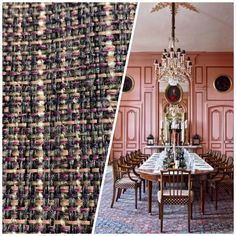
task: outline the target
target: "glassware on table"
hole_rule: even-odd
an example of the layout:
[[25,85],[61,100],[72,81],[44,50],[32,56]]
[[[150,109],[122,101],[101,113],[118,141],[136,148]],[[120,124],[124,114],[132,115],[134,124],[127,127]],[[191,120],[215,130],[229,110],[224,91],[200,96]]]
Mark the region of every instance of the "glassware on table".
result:
[[174,163],[175,161],[175,168],[179,168],[180,162],[179,160],[175,160]]
[[194,161],[194,157],[192,155],[188,154],[188,161],[186,162],[187,164],[187,168],[192,170],[192,168],[193,170],[195,165]]

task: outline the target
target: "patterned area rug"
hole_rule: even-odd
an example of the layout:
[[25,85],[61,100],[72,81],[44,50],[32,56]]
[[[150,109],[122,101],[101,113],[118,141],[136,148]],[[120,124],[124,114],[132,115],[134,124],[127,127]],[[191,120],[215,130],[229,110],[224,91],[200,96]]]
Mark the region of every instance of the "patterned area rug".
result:
[[[114,203],[114,207],[110,208],[112,196],[112,172],[110,167],[108,167],[104,186],[102,196],[95,232],[100,234],[111,233],[156,233],[160,233],[160,222],[158,218],[158,207],[156,197],[157,187],[154,183],[152,214],[147,214],[147,193],[142,193],[142,200],[138,202],[138,208],[136,211],[134,204],[134,190],[127,190],[118,201]],[[209,195],[206,195],[206,204],[205,215],[201,215],[199,200],[199,187],[195,182],[196,187],[194,189],[195,196],[193,208],[193,220],[191,220],[191,233],[233,233],[233,202],[228,194],[223,192],[219,195],[218,210],[215,210],[214,206],[214,202],[211,201]],[[187,208],[184,206],[165,206],[164,211],[164,233],[187,233]]]

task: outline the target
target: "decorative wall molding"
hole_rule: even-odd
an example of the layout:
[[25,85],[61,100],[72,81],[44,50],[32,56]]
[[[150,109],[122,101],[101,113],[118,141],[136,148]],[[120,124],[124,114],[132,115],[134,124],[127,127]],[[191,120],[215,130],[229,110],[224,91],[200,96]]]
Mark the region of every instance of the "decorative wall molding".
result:
[[153,74],[152,70],[153,72],[153,67],[149,66],[145,66],[144,69],[144,85],[148,85],[152,84],[153,76]]
[[196,66],[195,69],[195,85],[203,85],[203,67],[201,66]]
[[149,134],[153,134],[153,99],[152,92],[146,92],[145,90],[144,94],[144,98],[143,107],[144,110],[143,115],[143,130],[142,143],[146,143],[146,138],[147,138]]
[[[194,61],[194,71],[189,93],[190,94],[191,102],[188,107],[188,114],[190,126],[189,134],[191,138],[196,132],[202,137],[202,144],[203,148],[196,150],[200,153],[205,152],[212,146],[217,147],[217,150],[222,150],[228,153],[232,153],[233,148],[229,149],[230,145],[229,143],[225,144],[226,148],[221,144],[216,143],[212,144],[209,141],[210,137],[209,128],[210,123],[209,119],[208,108],[214,106],[233,106],[233,94],[228,94],[226,99],[218,92],[214,98],[211,97],[212,91],[214,94],[213,85],[210,89],[208,85],[210,76],[214,76],[215,70],[219,70],[222,74],[230,72],[233,79],[233,53],[214,52],[206,53],[197,52],[195,53],[191,53]],[[145,148],[147,135],[151,130],[156,139],[159,137],[159,109],[163,109],[159,105],[159,93],[157,81],[153,79],[150,81],[149,76],[154,60],[162,55],[159,52],[141,53],[131,53],[127,73],[130,74],[130,68],[139,68],[138,76],[132,76],[135,78],[141,76],[141,84],[144,86],[137,92],[132,95],[136,99],[140,97],[139,93],[141,90],[141,100],[133,101],[121,100],[122,106],[130,106],[134,105],[140,108],[140,125],[138,131],[141,134],[139,144],[139,148],[146,152],[150,152],[150,150]],[[218,136],[224,133],[225,127],[223,131],[215,130],[214,136],[218,141]],[[232,118],[228,118],[230,113],[226,114],[228,121]],[[221,134],[216,133],[221,131]],[[222,115],[220,111],[220,116]]]
[[228,101],[233,101],[233,90],[229,91],[230,92],[221,93],[216,90],[213,85],[214,80],[219,76],[222,75],[229,75],[231,78],[233,83],[234,83],[233,78],[233,66],[206,66],[206,91],[206,100],[209,101],[223,101],[221,100]]
[[141,95],[142,91],[142,67],[140,66],[129,66],[127,72],[128,70],[127,74],[131,76],[134,80],[135,81],[134,86],[134,88],[130,91],[122,94],[122,101],[130,101],[134,102],[141,101],[142,97]]
[[122,141],[124,136],[123,137],[124,133],[123,135],[123,130],[122,125],[123,127],[124,117],[123,110],[120,109],[118,112],[117,122],[116,123],[116,127],[113,139],[115,141]]
[[203,115],[204,109],[203,111],[202,106],[204,99],[203,93],[205,92],[195,92],[196,96],[196,100],[194,101],[196,101],[195,112],[196,115],[195,126],[196,127],[195,132],[196,133],[199,135],[200,135],[200,137],[204,139],[203,134]]

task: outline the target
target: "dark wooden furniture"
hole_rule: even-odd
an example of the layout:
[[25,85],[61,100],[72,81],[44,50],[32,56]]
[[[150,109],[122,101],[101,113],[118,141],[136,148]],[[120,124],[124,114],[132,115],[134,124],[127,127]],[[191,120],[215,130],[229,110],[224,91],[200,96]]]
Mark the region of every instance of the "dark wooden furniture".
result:
[[215,207],[216,211],[218,207],[218,195],[220,191],[220,190],[224,190],[231,194],[232,200],[233,198],[233,188],[234,184],[233,177],[234,173],[233,168],[234,168],[233,161],[233,157],[229,157],[228,159],[224,158],[226,156],[222,155],[222,161],[220,162],[215,163],[216,172],[215,170],[214,174],[210,175],[208,179],[208,185],[211,191],[210,190],[211,196],[211,200],[213,200],[213,195],[215,199]]
[[188,232],[190,232],[190,218],[192,218],[192,209],[193,197],[193,193],[191,190],[191,171],[189,171],[181,169],[169,169],[167,170],[161,170],[160,185],[160,189],[158,193],[159,217],[161,221],[161,232],[163,232],[163,227],[164,209],[164,205],[187,205],[188,207]]
[[[209,166],[209,168],[204,168],[204,166],[195,166],[195,168],[191,170],[191,177],[194,178],[198,178],[200,182],[200,205],[202,214],[204,214],[205,208],[205,199],[206,187],[207,175],[214,170],[214,169],[195,153],[191,153],[191,155],[195,155],[197,159],[201,159],[205,164]],[[152,213],[152,186],[153,182],[157,182],[156,183],[160,182],[160,171],[155,171],[155,167],[153,166],[148,169],[142,169],[142,165],[138,170],[138,172],[141,178],[147,180],[148,182],[148,213]],[[153,155],[157,155],[157,153],[155,153],[148,159],[152,158]]]
[[130,189],[130,188],[135,190],[135,207],[137,210],[137,194],[139,188],[140,190],[140,198],[141,196],[141,181],[140,179],[130,175],[135,173],[133,171],[134,167],[131,166],[119,165],[119,160],[113,160],[112,166],[113,174],[113,195],[112,199],[111,208],[113,207],[115,199],[117,200],[121,194],[122,189],[123,190]]

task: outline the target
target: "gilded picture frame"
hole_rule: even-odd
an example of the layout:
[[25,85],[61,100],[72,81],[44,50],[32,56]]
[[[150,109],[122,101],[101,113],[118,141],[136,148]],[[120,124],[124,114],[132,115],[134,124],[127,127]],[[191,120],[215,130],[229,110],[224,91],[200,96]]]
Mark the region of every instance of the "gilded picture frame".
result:
[[175,86],[168,85],[166,89],[165,90],[165,97],[166,101],[170,104],[177,104],[181,102],[182,100],[183,95],[183,91],[182,87],[178,84]]

